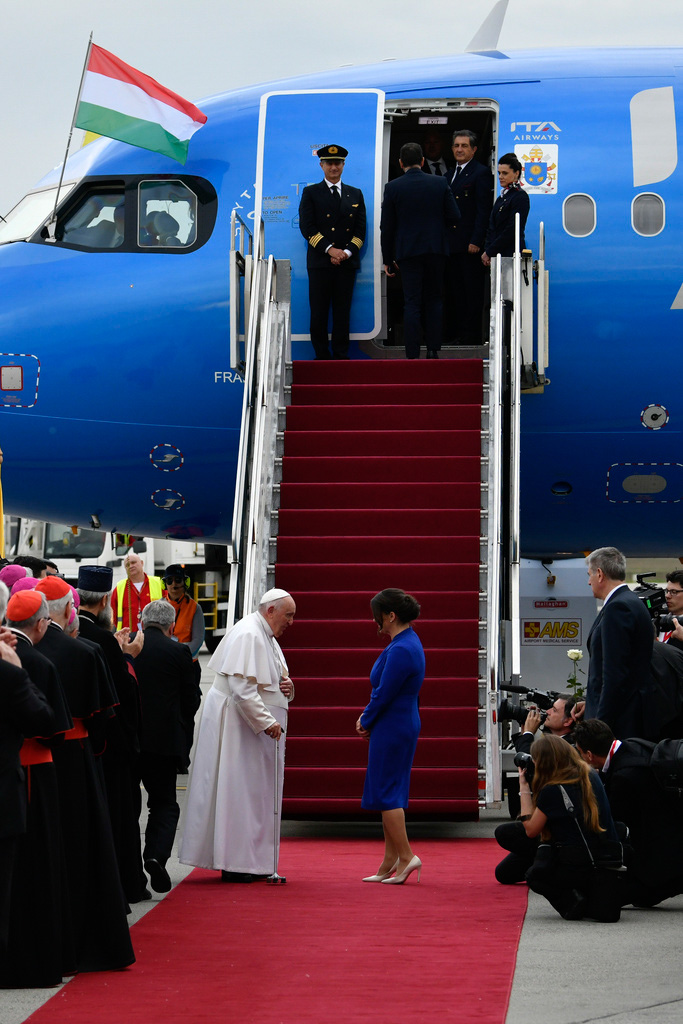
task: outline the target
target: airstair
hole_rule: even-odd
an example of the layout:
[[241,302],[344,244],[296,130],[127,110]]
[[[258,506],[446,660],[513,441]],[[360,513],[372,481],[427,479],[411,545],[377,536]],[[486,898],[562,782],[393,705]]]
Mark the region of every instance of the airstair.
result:
[[500,681],[519,682],[519,409],[521,388],[544,388],[544,348],[533,350],[530,256],[494,261],[489,358],[412,361],[393,359],[291,363],[290,352],[288,264],[255,254],[245,259],[249,308],[244,336],[245,394],[233,531],[229,624],[255,608],[260,594],[274,585],[290,590],[297,603],[297,619],[282,640],[297,694],[289,715],[283,814],[299,818],[358,818],[367,753],[365,742],[355,735],[355,721],[369,698],[369,673],[386,640],[378,637],[370,614],[369,599],[379,590],[394,585],[416,594],[423,607],[415,628],[425,647],[427,670],[420,703],[422,726],[411,783],[411,818],[476,818],[480,806],[500,800],[502,777],[497,713]]

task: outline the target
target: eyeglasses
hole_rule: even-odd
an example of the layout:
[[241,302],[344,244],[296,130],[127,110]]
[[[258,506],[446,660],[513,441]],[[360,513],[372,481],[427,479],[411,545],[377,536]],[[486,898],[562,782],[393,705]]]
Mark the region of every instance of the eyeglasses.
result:
[[666,589],[665,592],[666,596],[683,593],[683,589]]

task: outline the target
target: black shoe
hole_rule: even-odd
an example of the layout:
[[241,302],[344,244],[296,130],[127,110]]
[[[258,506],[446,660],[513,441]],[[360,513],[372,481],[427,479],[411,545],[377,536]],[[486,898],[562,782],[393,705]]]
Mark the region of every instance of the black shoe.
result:
[[170,891],[172,887],[171,879],[165,867],[157,860],[153,858],[144,861],[144,868],[150,878],[150,883],[155,892],[162,893]]
[[585,916],[587,908],[587,901],[585,896],[576,890],[572,890],[568,905],[561,915],[566,920],[582,920]]
[[256,876],[250,873],[240,872],[236,872],[221,870],[221,881],[229,883],[250,883],[256,880],[260,876]]
[[439,358],[437,350],[429,350],[428,348],[426,356],[427,359],[435,359]]

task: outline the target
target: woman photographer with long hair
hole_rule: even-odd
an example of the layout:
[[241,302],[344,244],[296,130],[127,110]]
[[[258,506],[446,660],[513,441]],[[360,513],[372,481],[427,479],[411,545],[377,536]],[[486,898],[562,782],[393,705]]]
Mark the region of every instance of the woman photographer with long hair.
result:
[[544,896],[565,919],[574,920],[589,917],[605,922],[619,920],[621,903],[618,881],[615,869],[621,864],[621,848],[603,785],[596,772],[583,761],[571,744],[555,736],[544,735],[535,740],[531,748],[534,770],[531,789],[524,773],[520,771],[521,818],[528,838],[540,837],[541,841],[533,864],[525,876],[531,889]]

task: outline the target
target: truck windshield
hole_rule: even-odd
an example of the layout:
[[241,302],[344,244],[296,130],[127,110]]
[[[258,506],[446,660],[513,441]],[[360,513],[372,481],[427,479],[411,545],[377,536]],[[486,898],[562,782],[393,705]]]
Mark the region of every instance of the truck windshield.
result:
[[46,528],[45,543],[45,558],[52,560],[68,558],[80,559],[85,558],[96,558],[100,556],[104,549],[106,535],[104,531],[97,531],[78,528],[75,534],[69,526],[58,524],[48,524]]

